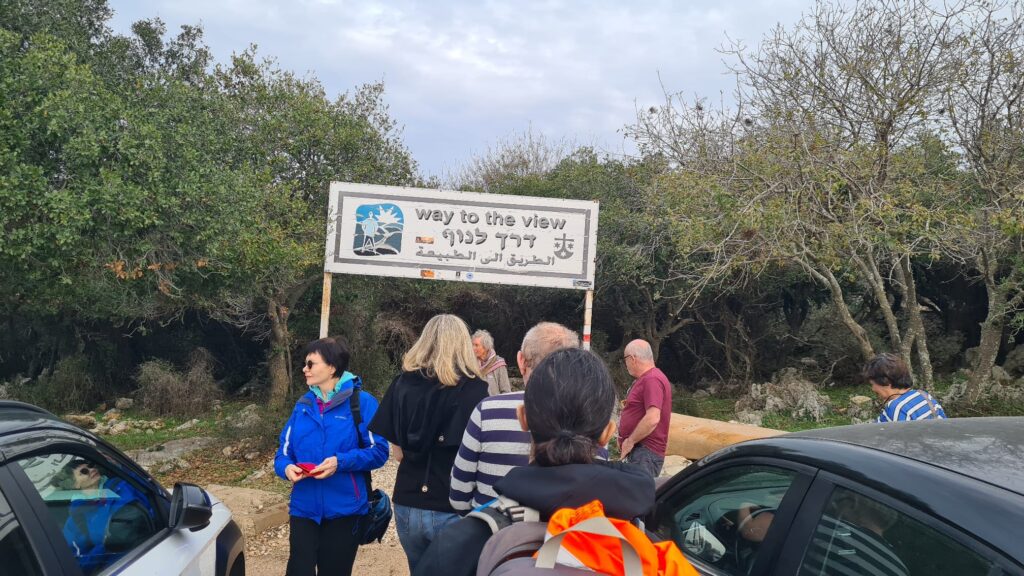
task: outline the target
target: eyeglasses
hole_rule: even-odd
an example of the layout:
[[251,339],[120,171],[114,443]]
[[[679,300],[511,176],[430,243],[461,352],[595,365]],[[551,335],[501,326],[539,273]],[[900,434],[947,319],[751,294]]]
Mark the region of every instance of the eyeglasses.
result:
[[307,360],[305,363],[300,365],[301,366],[307,369],[312,369],[314,365],[321,363],[319,362],[315,362],[311,360]]
[[626,355],[622,358],[622,362],[626,364],[627,360],[634,357],[633,355]]

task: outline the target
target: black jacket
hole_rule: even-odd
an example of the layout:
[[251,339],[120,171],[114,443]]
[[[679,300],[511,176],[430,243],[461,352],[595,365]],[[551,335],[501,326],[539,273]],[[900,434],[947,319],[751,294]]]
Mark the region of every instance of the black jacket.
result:
[[393,496],[395,504],[436,511],[455,512],[449,501],[451,471],[465,430],[473,410],[479,401],[487,396],[487,383],[479,378],[464,378],[455,386],[445,387],[435,378],[429,378],[421,372],[403,372],[391,384],[384,395],[378,409],[369,425],[369,429],[402,449],[405,455],[399,466]]
[[[631,519],[645,515],[653,509],[655,501],[655,485],[653,479],[643,470],[626,463],[598,461],[592,464],[578,464],[550,467],[532,465],[513,469],[495,485],[496,492],[540,512],[542,520],[546,522],[557,509],[579,507],[596,499],[602,502],[608,517]],[[426,576],[437,574],[448,576],[474,576],[481,551],[491,535],[490,529],[483,521],[473,518],[463,518],[443,529],[435,538],[414,570],[414,576]]]

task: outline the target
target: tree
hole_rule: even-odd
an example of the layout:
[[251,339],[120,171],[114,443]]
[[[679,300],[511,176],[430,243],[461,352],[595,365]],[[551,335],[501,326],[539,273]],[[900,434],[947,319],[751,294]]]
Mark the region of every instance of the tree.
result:
[[337,180],[397,185],[413,183],[416,167],[400,140],[400,133],[383,100],[383,85],[377,82],[330,101],[316,78],[301,79],[276,67],[271,61],[257,62],[253,50],[234,56],[231,67],[218,67],[214,74],[221,92],[231,100],[235,125],[225,135],[234,148],[227,157],[236,167],[248,166],[269,178],[266,185],[252,192],[261,206],[260,227],[251,227],[240,244],[245,256],[240,279],[224,297],[232,305],[215,313],[221,318],[256,331],[259,336],[269,336],[268,367],[271,384],[270,397],[273,404],[283,403],[291,386],[291,337],[288,327],[289,315],[307,291],[322,279],[322,255],[327,216],[327,194],[330,181]]
[[1008,6],[999,3],[981,9],[969,35],[958,45],[957,70],[943,94],[941,104],[948,117],[947,127],[953,143],[961,151],[970,180],[965,192],[964,217],[959,219],[950,252],[960,261],[965,262],[971,275],[981,280],[988,295],[988,311],[982,326],[978,357],[966,389],[968,403],[975,403],[991,376],[1007,321],[1024,308],[1024,140],[1024,9],[1018,2]]

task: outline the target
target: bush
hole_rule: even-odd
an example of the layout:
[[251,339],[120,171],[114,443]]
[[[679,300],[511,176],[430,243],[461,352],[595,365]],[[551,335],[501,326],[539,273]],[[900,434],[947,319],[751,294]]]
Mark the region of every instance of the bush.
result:
[[151,415],[190,417],[209,411],[213,406],[214,401],[221,398],[221,392],[212,376],[213,359],[209,352],[202,348],[198,348],[190,356],[186,370],[182,372],[168,362],[160,360],[147,361],[140,365],[136,376],[139,386],[137,396],[143,410]]
[[13,386],[9,393],[13,398],[37,405],[58,414],[87,411],[99,404],[103,398],[103,392],[91,372],[88,358],[80,354],[62,359],[58,362],[52,374],[40,376],[36,381]]

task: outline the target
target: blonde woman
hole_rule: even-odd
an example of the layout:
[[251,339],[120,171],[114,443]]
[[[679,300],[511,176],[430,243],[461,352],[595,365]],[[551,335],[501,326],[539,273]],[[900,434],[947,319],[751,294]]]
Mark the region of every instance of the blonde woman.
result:
[[403,358],[402,371],[389,386],[370,425],[370,430],[388,440],[396,459],[400,461],[393,497],[397,532],[412,572],[424,552],[440,529],[459,518],[449,501],[450,475],[462,437],[474,407],[488,395],[487,384],[481,377],[467,326],[458,316],[443,314],[430,318],[416,342]]

